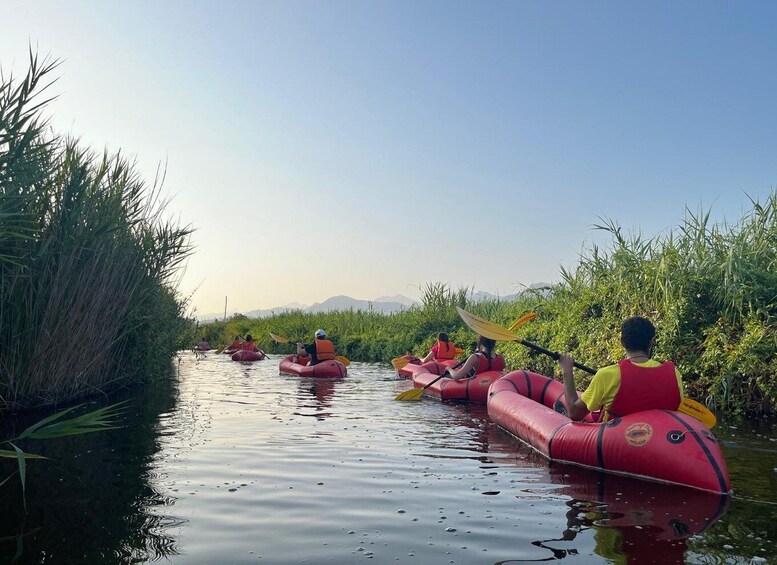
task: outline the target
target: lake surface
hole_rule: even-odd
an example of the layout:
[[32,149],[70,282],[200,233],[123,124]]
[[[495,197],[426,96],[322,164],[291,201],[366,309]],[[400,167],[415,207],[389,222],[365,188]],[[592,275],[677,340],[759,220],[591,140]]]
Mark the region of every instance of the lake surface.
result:
[[[24,514],[16,477],[0,488],[0,562],[39,563],[334,563],[497,564],[557,561],[573,563],[777,563],[777,432],[719,425],[715,431],[727,456],[735,496],[721,497],[683,488],[607,475],[549,462],[489,421],[484,407],[442,403],[426,398],[420,402],[396,402],[394,396],[410,387],[409,381],[397,378],[389,366],[351,363],[348,376],[335,382],[278,375],[279,355],[250,365],[232,362],[227,355],[198,358],[186,351],[178,359],[176,381],[131,393],[121,429],[57,441],[25,443],[24,448],[52,459],[28,461],[27,510]],[[34,419],[5,421],[6,435],[18,432]],[[14,461],[2,460],[2,479],[14,470]]]

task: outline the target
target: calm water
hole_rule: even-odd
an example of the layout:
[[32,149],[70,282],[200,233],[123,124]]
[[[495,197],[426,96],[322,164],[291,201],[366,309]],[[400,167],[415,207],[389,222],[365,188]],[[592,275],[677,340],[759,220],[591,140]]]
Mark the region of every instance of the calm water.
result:
[[[0,488],[0,562],[41,563],[348,563],[483,564],[558,561],[580,563],[777,563],[777,433],[720,426],[716,430],[726,453],[736,494],[731,499],[653,483],[606,476],[568,466],[552,465],[488,421],[485,409],[432,401],[396,402],[393,397],[410,386],[385,366],[352,363],[347,378],[337,381],[301,379],[277,374],[279,357],[251,364],[237,364],[225,356],[208,355],[204,360],[182,352],[176,382],[132,394],[123,429],[76,438],[26,444],[26,449],[52,457],[51,461],[29,461],[26,517],[15,479]],[[6,421],[7,435],[31,422]],[[2,460],[2,478],[13,471],[13,462]]]

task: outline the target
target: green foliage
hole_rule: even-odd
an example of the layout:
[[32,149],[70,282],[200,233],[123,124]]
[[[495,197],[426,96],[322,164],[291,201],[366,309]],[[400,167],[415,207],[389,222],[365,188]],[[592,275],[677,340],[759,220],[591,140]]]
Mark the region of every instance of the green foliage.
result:
[[[561,271],[561,281],[549,288],[528,290],[513,302],[491,300],[472,302],[470,289],[451,290],[445,283],[433,282],[422,286],[422,305],[389,316],[363,310],[310,315],[297,311],[254,321],[238,315],[226,322],[213,323],[203,328],[211,343],[229,344],[235,334],[252,333],[267,352],[291,352],[293,346],[272,344],[269,331],[294,340],[309,341],[316,328],[324,327],[337,345],[339,352],[354,360],[385,362],[406,353],[425,356],[440,331],[447,331],[454,343],[470,351],[476,338],[457,316],[454,306],[460,306],[507,328],[526,311],[538,311],[538,318],[519,330],[519,336],[553,350],[568,352],[588,366],[603,366],[621,359],[620,324],[628,316],[641,315],[653,320],[658,330],[657,358],[672,359],[685,377],[686,393],[731,416],[775,413],[777,403],[777,193],[772,193],[763,203],[752,201],[752,207],[736,224],[711,224],[708,211],[694,214],[687,210],[683,224],[669,233],[647,239],[638,234],[626,236],[615,222],[606,220],[596,227],[610,234],[613,242],[605,250],[595,245],[585,252],[574,269]],[[508,367],[524,368],[550,375],[558,372],[554,360],[514,343],[500,343],[499,350],[505,355]],[[578,387],[586,386],[591,376],[580,374]]]
[[[0,449],[0,458],[13,458],[17,459],[18,471],[23,497],[26,506],[26,459],[45,459],[43,457],[25,452],[15,444],[24,439],[50,439],[83,434],[99,431],[103,431],[114,427],[114,420],[120,413],[119,407],[120,403],[90,411],[79,416],[66,419],[62,419],[68,414],[78,409],[81,405],[70,407],[45,418],[30,426],[17,436],[11,439],[0,441],[0,445],[8,444],[14,451]],[[1,482],[0,486],[4,485],[11,477],[8,477]]]
[[0,408],[24,408],[64,402],[89,393],[141,380],[150,375],[164,374],[183,328],[183,305],[171,288],[172,276],[190,251],[188,227],[180,227],[164,218],[165,202],[159,200],[159,183],[148,188],[138,175],[133,164],[118,153],[97,155],[81,147],[78,141],[51,134],[40,114],[46,102],[39,97],[51,85],[45,81],[58,64],[39,60],[31,53],[28,73],[21,81],[4,76],[0,82],[0,350],[3,356],[0,384]]

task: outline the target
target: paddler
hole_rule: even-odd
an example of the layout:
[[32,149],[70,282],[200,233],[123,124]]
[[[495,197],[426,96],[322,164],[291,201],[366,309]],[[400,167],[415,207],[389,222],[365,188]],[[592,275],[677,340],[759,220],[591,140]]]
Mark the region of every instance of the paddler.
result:
[[241,349],[249,351],[256,351],[265,356],[264,352],[259,349],[258,348],[251,334],[247,334],[245,341],[241,345]]
[[445,368],[445,373],[454,380],[459,380],[465,378],[471,378],[480,373],[488,371],[502,371],[504,368],[504,358],[495,352],[495,340],[490,339],[483,336],[478,336],[476,351],[468,357],[466,361],[457,369],[450,367]]
[[429,353],[421,360],[421,364],[425,363],[432,360],[440,361],[447,360],[451,360],[456,357],[455,348],[455,344],[449,340],[448,334],[444,332],[440,332],[436,343],[432,347]]
[[602,421],[640,411],[651,409],[677,410],[683,398],[682,376],[672,362],[667,361],[663,363],[650,359],[656,344],[654,324],[642,317],[636,316],[625,320],[621,327],[621,343],[626,351],[626,357],[617,364],[601,368],[593,377],[587,389],[578,397],[573,378],[573,357],[563,354],[558,355],[565,389],[565,399],[568,415],[573,420],[581,420],[590,412],[601,411]]
[[224,349],[229,352],[234,352],[241,349],[242,347],[242,339],[240,335],[236,335],[233,340],[232,344],[228,346],[228,347]]
[[327,337],[326,333],[322,328],[315,331],[315,338],[313,343],[309,345],[305,345],[299,341],[297,344],[297,355],[299,364],[306,364],[301,361],[309,359],[310,365],[315,365],[322,361],[335,359],[335,351],[333,343]]

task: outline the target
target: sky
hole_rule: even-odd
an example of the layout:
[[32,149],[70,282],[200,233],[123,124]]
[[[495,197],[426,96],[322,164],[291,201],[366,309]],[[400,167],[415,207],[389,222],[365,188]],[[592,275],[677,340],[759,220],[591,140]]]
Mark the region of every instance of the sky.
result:
[[415,298],[424,284],[437,281],[506,296],[536,282],[553,282],[593,244],[607,244],[609,237],[592,227],[605,218],[650,237],[680,224],[687,210],[711,209],[713,218],[735,220],[749,207],[749,198],[764,199],[777,184],[777,2],[664,1],[306,1],[0,1],[0,69],[19,75],[26,70],[28,49],[61,60],[52,92],[59,96],[46,109],[55,131],[79,137],[86,146],[129,154],[150,184],[160,164],[166,168],[164,191],[170,198],[169,214],[194,228],[195,251],[180,276],[179,290],[199,315],[224,311],[244,311],[296,302],[310,304],[340,293],[364,300],[399,294]]

